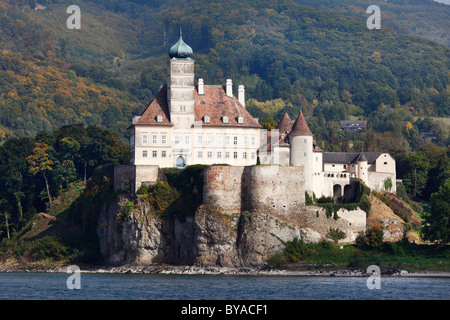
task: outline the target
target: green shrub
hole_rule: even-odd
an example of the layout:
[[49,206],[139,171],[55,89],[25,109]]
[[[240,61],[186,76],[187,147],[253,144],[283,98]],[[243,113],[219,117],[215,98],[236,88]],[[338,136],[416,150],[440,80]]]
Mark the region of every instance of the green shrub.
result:
[[346,238],[346,236],[345,232],[344,232],[338,228],[330,228],[326,235],[326,237],[330,239],[336,244],[338,241]]
[[366,232],[361,232],[356,239],[355,242],[359,247],[364,248],[381,248],[383,244],[383,230],[381,226],[377,225],[365,231]]

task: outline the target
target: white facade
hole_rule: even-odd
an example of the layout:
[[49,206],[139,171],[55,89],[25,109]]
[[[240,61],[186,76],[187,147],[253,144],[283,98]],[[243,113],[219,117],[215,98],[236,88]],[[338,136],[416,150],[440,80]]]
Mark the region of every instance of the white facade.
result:
[[[360,179],[372,190],[380,191],[385,189],[385,181],[391,178],[392,188],[386,191],[396,193],[396,176],[395,159],[386,152],[338,153],[323,152],[315,143],[313,137],[308,127],[302,113],[300,113],[294,125],[286,114],[279,125],[280,132],[276,130],[262,134],[263,139],[268,139],[267,148],[263,151],[262,164],[270,164],[294,166],[303,166],[305,170],[305,189],[317,197],[342,197],[349,199],[354,192],[353,183],[356,179]],[[285,123],[290,123],[289,130]]]
[[[180,59],[174,49],[167,64],[168,68],[167,83],[160,91],[140,117],[135,118],[130,129],[130,153],[131,165],[143,166],[159,166],[160,168],[177,167],[181,168],[192,164],[225,164],[239,166],[255,165],[257,160],[257,154],[260,144],[260,131],[261,127],[245,108],[245,87],[240,84],[237,99],[233,94],[232,80],[228,79],[224,86],[211,86],[205,85],[203,79],[199,79],[197,87],[194,83],[194,61],[186,53]],[[182,43],[184,51],[187,45]]]

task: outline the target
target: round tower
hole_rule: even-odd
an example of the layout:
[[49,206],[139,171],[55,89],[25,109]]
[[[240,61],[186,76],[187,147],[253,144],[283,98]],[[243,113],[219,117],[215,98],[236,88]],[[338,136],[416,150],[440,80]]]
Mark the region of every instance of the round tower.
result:
[[367,186],[368,182],[368,161],[364,153],[365,152],[361,152],[358,157],[357,160],[357,170],[358,178],[362,180]]
[[303,115],[301,110],[295,122],[289,135],[290,151],[290,166],[303,166],[305,170],[304,172],[305,180],[305,190],[312,192],[313,161],[313,135],[309,128]]

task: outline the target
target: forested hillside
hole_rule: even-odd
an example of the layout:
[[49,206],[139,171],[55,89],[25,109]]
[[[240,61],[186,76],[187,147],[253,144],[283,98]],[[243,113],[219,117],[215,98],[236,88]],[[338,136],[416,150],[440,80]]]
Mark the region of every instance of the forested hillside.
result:
[[[262,102],[280,99],[292,107],[291,116],[295,116],[301,105],[307,115],[324,116],[326,121],[335,121],[349,118],[374,116],[383,107],[389,113],[401,113],[405,116],[449,116],[448,85],[449,81],[448,62],[449,49],[434,42],[413,36],[396,34],[392,29],[370,30],[366,28],[367,13],[353,17],[298,5],[289,0],[267,1],[245,1],[209,2],[204,0],[186,1],[128,1],[102,0],[94,2],[79,1],[82,15],[81,31],[66,29],[67,8],[73,2],[61,0],[42,1],[45,8],[32,10],[36,2],[1,0],[0,19],[1,23],[0,42],[2,49],[0,75],[0,123],[3,139],[8,135],[26,135],[43,129],[51,130],[68,123],[102,124],[116,131],[124,131],[133,114],[140,114],[164,81],[167,48],[176,41],[179,28],[183,28],[184,39],[194,48],[196,63],[196,75],[205,79],[206,83],[223,83],[227,77],[246,85],[247,97]],[[263,113],[258,107],[251,109],[255,117],[280,119],[282,111],[272,114]]]
[[298,4],[311,6],[326,11],[333,11],[357,17],[370,16],[365,12],[370,5],[376,5],[380,7],[382,20],[381,23],[382,27],[388,27],[392,28],[398,33],[408,34],[420,36],[430,40],[434,40],[450,48],[450,37],[449,33],[450,27],[450,6],[431,0],[391,0],[387,1],[377,0],[342,0],[338,1],[328,0],[293,0]]

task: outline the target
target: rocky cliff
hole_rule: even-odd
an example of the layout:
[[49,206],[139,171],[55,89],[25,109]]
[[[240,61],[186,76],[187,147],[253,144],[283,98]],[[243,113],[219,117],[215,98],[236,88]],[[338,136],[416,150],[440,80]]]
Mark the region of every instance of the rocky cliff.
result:
[[162,263],[178,265],[214,265],[226,267],[242,267],[261,266],[265,264],[267,259],[276,252],[283,249],[282,241],[288,241],[300,236],[299,230],[266,214],[245,212],[239,215],[227,215],[206,206],[200,206],[193,216],[186,217],[183,221],[171,215],[158,215],[150,212],[148,204],[140,200],[129,212],[125,213],[127,203],[131,202],[127,195],[118,195],[117,201],[108,207],[104,206],[99,217],[97,232],[99,236],[101,252],[105,258],[105,262],[114,264],[131,263]]
[[[265,265],[269,257],[284,248],[283,241],[290,241],[296,237],[309,241],[316,242],[322,239],[327,227],[339,225],[342,231],[349,224],[344,212],[341,213],[342,217],[337,220],[327,217],[324,211],[315,207],[304,207],[302,215],[303,221],[312,227],[299,226],[298,219],[284,220],[280,217],[257,211],[231,214],[224,214],[218,210],[202,204],[194,214],[181,219],[169,214],[160,215],[151,212],[148,203],[142,200],[132,202],[129,195],[122,194],[108,207],[104,206],[99,217],[97,232],[99,236],[101,251],[107,263],[118,264],[129,263],[187,265],[233,267],[260,267]],[[315,230],[313,219],[324,230]],[[356,236],[352,233],[347,240],[352,242]]]

